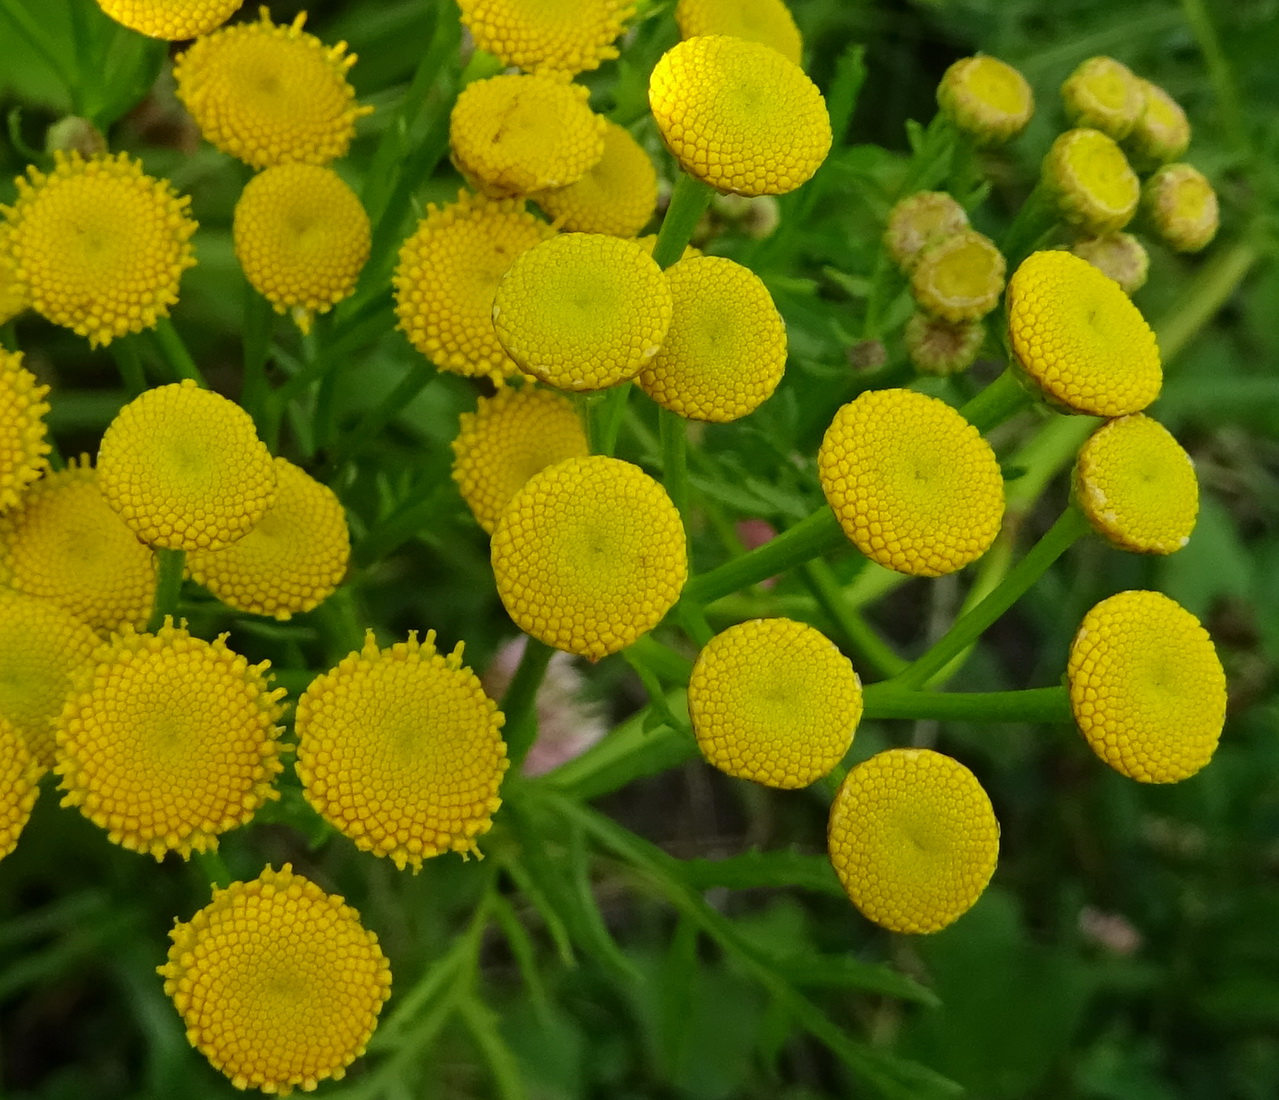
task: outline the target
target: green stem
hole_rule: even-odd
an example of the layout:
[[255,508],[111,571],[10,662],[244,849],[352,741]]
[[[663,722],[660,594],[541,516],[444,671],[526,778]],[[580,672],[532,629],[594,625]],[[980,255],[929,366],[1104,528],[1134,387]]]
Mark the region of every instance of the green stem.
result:
[[639,638],[629,646],[625,652],[631,653],[648,668],[661,678],[669,683],[681,686],[687,685],[694,663],[651,637],[649,633]]
[[683,417],[665,408],[658,409],[663,471],[663,483],[672,501],[687,525],[688,494],[687,442],[686,423]]
[[159,317],[154,330],[155,341],[163,357],[172,369],[175,380],[191,379],[207,389],[207,383],[181,337],[168,317]]
[[1236,80],[1229,59],[1203,0],[1182,0],[1181,6],[1186,20],[1203,54],[1218,105],[1224,130],[1229,141],[1239,153],[1248,154],[1251,148]]
[[824,505],[809,516],[769,541],[735,559],[690,580],[680,600],[703,605],[783,572],[792,567],[828,552],[849,546],[848,541],[831,509]]
[[1019,381],[1013,368],[1007,366],[1003,373],[963,406],[959,411],[977,430],[983,434],[1003,423],[1032,403],[1032,396]]
[[904,671],[908,664],[885,643],[859,613],[847,604],[842,590],[831,569],[823,560],[813,560],[804,564],[802,570],[805,579],[819,604],[840,630],[844,640],[860,663],[869,667],[882,677],[890,678]]
[[126,391],[131,398],[136,397],[148,388],[145,375],[136,345],[131,338],[125,337],[110,343],[111,353],[117,364]]
[[1165,367],[1209,321],[1235,292],[1247,274],[1260,258],[1259,241],[1261,234],[1259,225],[1251,233],[1216,251],[1211,260],[1201,268],[1167,313],[1155,326],[1159,346]]
[[598,446],[592,445],[592,453],[610,456],[614,455],[621,424],[626,410],[633,383],[628,381],[612,387],[606,391],[597,413],[598,423]]
[[157,566],[155,598],[146,629],[148,633],[154,633],[161,629],[167,616],[176,618],[177,606],[185,569],[185,551],[180,549],[156,548]]
[[709,185],[681,171],[678,177],[653,250],[653,258],[660,268],[665,269],[681,259],[699,220],[708,207],[714,191]]
[[555,649],[536,639],[527,636],[525,649],[519,665],[501,701],[500,708],[505,717],[503,733],[506,741],[508,758],[513,768],[519,768],[537,736],[538,726],[536,698]]
[[229,871],[221,855],[217,849],[194,853],[196,862],[202,873],[210,882],[211,886],[224,889],[230,886],[232,879]]
[[1026,592],[1073,543],[1090,529],[1086,518],[1072,506],[1067,508],[1045,535],[1027,553],[990,594],[970,611],[958,619],[949,632],[905,671],[890,682],[896,688],[922,688],[967,648]]
[[417,362],[393,389],[375,406],[367,411],[356,426],[332,446],[325,473],[331,474],[375,439],[438,375],[435,366],[426,360]]
[[241,397],[241,405],[254,421],[260,433],[266,428],[265,414],[270,392],[265,373],[273,318],[272,304],[246,284],[245,288],[243,345],[244,369]]
[[1055,200],[1041,179],[1029,195],[1006,231],[1000,243],[1000,248],[1006,258],[1008,269],[1012,271],[1049,236],[1058,224],[1059,218]]
[[903,690],[886,681],[865,687],[863,719],[953,720],[989,723],[1012,722],[1039,723],[1060,723],[1073,721],[1067,689],[1061,686],[1019,691],[938,693]]

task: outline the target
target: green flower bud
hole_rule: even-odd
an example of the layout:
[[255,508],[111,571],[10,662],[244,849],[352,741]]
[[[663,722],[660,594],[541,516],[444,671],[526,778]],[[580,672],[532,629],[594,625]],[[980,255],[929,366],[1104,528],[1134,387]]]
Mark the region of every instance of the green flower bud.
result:
[[1185,163],[1164,165],[1147,180],[1142,196],[1142,209],[1149,223],[1163,240],[1176,251],[1195,252],[1206,246],[1216,234],[1219,223],[1218,197],[1208,180],[1194,167]]
[[1130,295],[1143,286],[1147,279],[1149,267],[1149,257],[1145,248],[1135,236],[1127,233],[1118,233],[1097,237],[1083,238],[1072,244],[1070,251],[1086,260],[1120,285],[1125,292]]
[[1066,131],[1055,140],[1043,164],[1043,180],[1053,196],[1063,218],[1086,233],[1100,235],[1115,232],[1127,224],[1136,210],[1140,194],[1140,183],[1120,148],[1112,138],[1097,130],[1085,128]]
[[1184,154],[1189,145],[1191,134],[1189,122],[1182,108],[1164,89],[1150,82],[1141,80],[1145,106],[1127,140],[1135,158],[1144,162],[1161,164],[1176,160]]
[[937,89],[937,101],[942,112],[961,130],[971,135],[978,143],[991,145],[1006,142],[1023,130],[1033,114],[1034,100],[1030,86],[1020,72],[998,59],[986,55],[959,59],[947,69]]
[[900,269],[909,273],[924,248],[931,242],[967,229],[969,222],[966,212],[952,196],[945,192],[924,191],[914,194],[898,201],[890,211],[883,240],[884,246]]
[[1060,87],[1067,115],[1075,127],[1086,127],[1098,130],[1117,140],[1121,140],[1131,132],[1145,108],[1145,96],[1139,80],[1128,67],[1111,57],[1097,56],[1082,62]]
[[973,230],[966,230],[932,243],[921,254],[911,276],[911,291],[919,305],[929,312],[953,323],[980,319],[996,307],[1004,288],[1006,268],[1004,256],[989,238]]
[[936,375],[950,375],[967,369],[974,361],[984,341],[985,329],[981,321],[964,321],[953,323],[920,310],[912,315],[905,327],[905,340],[910,360],[919,371]]

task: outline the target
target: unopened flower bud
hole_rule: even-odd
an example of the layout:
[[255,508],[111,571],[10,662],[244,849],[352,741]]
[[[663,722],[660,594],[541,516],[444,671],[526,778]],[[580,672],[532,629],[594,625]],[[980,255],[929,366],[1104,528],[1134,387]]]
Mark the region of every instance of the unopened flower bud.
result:
[[68,153],[77,152],[87,159],[107,153],[108,147],[105,137],[91,121],[82,117],[71,115],[61,119],[50,127],[46,134],[46,151],[50,153],[60,151]]
[[1188,163],[1164,165],[1147,180],[1142,196],[1142,208],[1150,224],[1164,241],[1176,251],[1195,252],[1206,246],[1216,234],[1219,223],[1219,211],[1216,193],[1204,175]]
[[977,56],[958,60],[947,69],[937,89],[937,100],[940,108],[958,128],[969,134],[981,144],[991,145],[1006,142],[1022,131],[1034,113],[1034,100],[1030,86],[1019,71],[992,56]]
[[1144,109],[1128,138],[1134,156],[1140,161],[1166,163],[1181,157],[1189,146],[1191,135],[1190,124],[1182,108],[1163,88],[1145,80],[1141,82],[1144,99]]
[[918,303],[926,310],[953,323],[979,319],[995,308],[1004,289],[1006,265],[1003,255],[989,238],[973,230],[966,230],[930,244],[920,256],[911,277],[911,290]]
[[1140,194],[1140,183],[1120,148],[1112,138],[1098,130],[1084,128],[1070,130],[1060,135],[1054,142],[1043,164],[1043,179],[1053,196],[1064,219],[1087,233],[1098,235],[1114,232],[1126,225],[1136,210]]
[[1086,260],[1120,285],[1125,292],[1130,295],[1143,286],[1147,279],[1149,267],[1149,257],[1145,248],[1134,235],[1126,233],[1117,233],[1098,237],[1081,238],[1071,246],[1070,251]]
[[924,248],[935,240],[952,235],[968,228],[969,220],[962,206],[947,192],[924,191],[916,193],[898,201],[890,210],[883,240],[884,246],[896,264],[905,272],[910,272]]
[[1097,56],[1082,62],[1060,87],[1067,115],[1074,126],[1100,130],[1116,140],[1121,140],[1131,132],[1145,108],[1145,97],[1140,81],[1127,66],[1111,57]]
[[950,375],[967,369],[974,361],[984,341],[985,329],[981,321],[964,321],[953,323],[920,310],[915,312],[905,326],[905,340],[910,360],[919,371],[936,375]]

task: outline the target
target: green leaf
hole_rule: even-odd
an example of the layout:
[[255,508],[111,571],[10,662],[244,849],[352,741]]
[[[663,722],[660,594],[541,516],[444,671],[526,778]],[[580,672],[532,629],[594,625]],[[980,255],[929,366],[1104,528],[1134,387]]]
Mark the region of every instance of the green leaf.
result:
[[754,851],[717,860],[701,859],[686,860],[678,864],[683,881],[691,888],[701,890],[717,887],[748,889],[764,887],[800,887],[843,898],[844,892],[827,856],[782,850],[765,852]]

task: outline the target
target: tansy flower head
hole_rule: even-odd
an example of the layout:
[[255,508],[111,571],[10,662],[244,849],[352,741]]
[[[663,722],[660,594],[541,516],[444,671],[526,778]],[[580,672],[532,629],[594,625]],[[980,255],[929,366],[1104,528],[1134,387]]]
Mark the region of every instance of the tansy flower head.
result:
[[27,291],[19,281],[6,241],[8,231],[6,222],[0,221],[0,324],[6,324],[27,309],[31,304]]
[[0,860],[12,852],[29,817],[38,793],[38,783],[42,770],[31,754],[23,737],[8,720],[0,715]]
[[253,666],[225,646],[225,634],[211,643],[194,637],[168,619],[156,634],[138,633],[128,626],[100,649],[68,699],[56,723],[57,765],[64,805],[78,806],[86,817],[108,832],[110,841],[160,859],[171,849],[184,856],[216,848],[220,834],[247,822],[268,799],[279,798],[271,783],[282,768],[279,758],[283,688],[269,689],[265,663]]
[[655,169],[648,155],[626,129],[606,120],[603,156],[579,181],[565,187],[536,193],[531,197],[561,229],[568,231],[606,234],[629,238],[639,233],[653,216],[657,200],[657,181]]
[[937,101],[940,109],[956,126],[984,144],[998,144],[1008,141],[1024,129],[1034,112],[1034,99],[1030,86],[1019,71],[994,57],[981,55],[958,60],[947,69],[937,88]]
[[344,1077],[346,1067],[363,1053],[390,990],[391,974],[375,934],[364,929],[357,912],[284,864],[278,873],[267,867],[257,879],[214,890],[212,900],[187,923],[175,922],[167,963],[156,969],[187,1028],[187,1039],[238,1088],[287,1095],[296,1087],[312,1091],[321,1079]]
[[502,277],[519,254],[551,236],[554,231],[525,210],[523,200],[497,200],[462,192],[456,202],[437,209],[433,204],[402,247],[393,280],[399,324],[414,347],[442,369],[465,375],[489,377],[499,384],[520,371],[496,338],[492,320],[494,294]]
[[564,390],[598,390],[632,378],[658,353],[672,318],[672,296],[667,279],[646,250],[635,242],[600,234],[568,234],[550,239],[517,256],[496,290],[493,307],[493,327],[499,341],[520,367],[540,380]]
[[19,196],[11,207],[2,207],[10,231],[1,239],[22,291],[41,315],[88,338],[92,345],[105,345],[118,336],[152,327],[177,302],[180,274],[194,263],[190,241],[197,225],[188,215],[189,198],[176,196],[168,182],[144,175],[141,164],[125,155],[85,157],[56,151],[54,168],[48,175],[31,166],[16,182]]
[[247,535],[221,550],[193,550],[186,561],[192,577],[228,606],[243,611],[288,620],[292,614],[310,610],[331,595],[344,577],[350,556],[349,536],[343,508],[334,492],[282,457],[274,459],[277,489],[274,502]]
[[784,373],[787,351],[786,328],[764,283],[750,269],[722,257],[701,256],[677,262],[665,271],[673,302],[672,322],[657,356],[640,371],[637,381],[647,394],[660,405],[687,418],[716,422],[730,422],[750,413],[771,396]]
[[727,35],[764,44],[775,49],[795,65],[802,63],[802,39],[789,10],[782,0],[679,0],[676,6],[675,17],[682,38],[709,35]]
[[1159,395],[1162,377],[1159,352],[1153,332],[1120,286],[1087,261],[1062,250],[1032,253],[1020,266],[1009,281],[1007,303],[1009,341],[1016,362],[1054,404],[1075,412],[1112,417],[1142,410]]
[[1164,163],[1177,160],[1184,154],[1190,143],[1191,129],[1184,110],[1164,89],[1148,81],[1140,80],[1144,103],[1144,108],[1128,138],[1130,147],[1137,158],[1147,162]]
[[828,832],[829,855],[836,871],[853,904],[870,920],[892,931],[917,934],[939,931],[965,913],[983,892],[995,869],[999,845],[999,826],[989,799],[974,775],[955,759],[927,749],[894,749],[879,753],[853,768],[842,783],[831,809]]
[[619,56],[614,43],[622,32],[625,21],[635,12],[633,0],[575,0],[569,3],[540,0],[460,0],[462,22],[470,31],[477,46],[497,56],[504,65],[529,70],[543,70],[573,74],[597,68],[601,62]]
[[981,321],[961,321],[953,323],[918,309],[908,320],[904,332],[904,338],[911,362],[921,372],[938,375],[950,375],[967,369],[975,360],[984,342],[985,328]]
[[1130,133],[1145,109],[1146,101],[1141,82],[1126,65],[1109,56],[1096,56],[1083,61],[1060,87],[1067,115],[1073,126],[1090,128],[1101,131],[1116,140],[1122,140]]
[[601,159],[604,152],[605,119],[589,110],[587,88],[549,74],[504,74],[469,84],[456,99],[450,118],[450,141],[456,166],[478,188],[496,197],[521,196],[574,183]]
[[92,629],[55,603],[0,586],[0,717],[7,719],[22,736],[35,760],[45,769],[54,764],[54,723],[71,691],[74,678],[88,666],[101,641]]
[[79,465],[72,461],[65,470],[49,473],[30,488],[18,508],[0,518],[0,580],[21,592],[53,601],[100,633],[117,630],[128,624],[141,627],[149,615],[155,590],[155,560],[152,551],[139,540],[102,498],[96,473],[84,458]]
[[510,499],[534,474],[559,461],[589,455],[588,442],[577,412],[566,397],[528,384],[520,389],[505,388],[492,398],[480,398],[476,413],[462,413],[458,435],[451,445],[455,456],[451,474],[480,526],[491,535]]
[[824,97],[800,67],[768,45],[723,35],[704,35],[683,40],[660,58],[649,80],[649,102],[662,137],[685,172],[719,190],[748,195],[787,193],[806,183],[825,159],[833,139]]
[[1162,424],[1139,413],[1108,421],[1092,435],[1080,450],[1076,461],[1074,487],[1079,506],[1097,532],[1120,548],[1134,552],[1169,554],[1187,545],[1198,513],[1198,484],[1191,458]]
[[194,118],[204,137],[219,149],[257,168],[297,161],[324,165],[346,154],[358,119],[373,109],[356,105],[347,74],[357,57],[347,54],[345,43],[330,47],[302,30],[306,13],[300,13],[290,26],[272,24],[267,8],[260,8],[261,21],[236,24],[200,38],[175,61],[174,70],[178,96]]
[[969,227],[969,219],[962,206],[947,192],[924,191],[910,195],[894,204],[888,215],[883,242],[896,264],[905,272],[909,272],[926,246],[937,240],[959,233]]
[[221,549],[248,534],[273,502],[276,489],[276,472],[269,452],[258,438],[251,418],[237,404],[188,380],[148,390],[121,409],[104,434],[98,456],[98,483],[105,499],[140,539],[154,546],[182,550]]
[[608,456],[569,459],[537,473],[518,491],[499,521],[491,545],[494,572],[501,601],[519,628],[550,645],[595,660],[626,647],[657,624],[677,600],[687,578],[686,535],[678,512],[662,486],[634,465]]
[[694,666],[688,689],[688,704],[694,733],[705,759],[725,773],[773,787],[794,788],[806,786],[832,770],[847,753],[862,712],[862,686],[848,659],[819,630],[787,618],[753,620],[733,626],[713,638],[701,651]]
[[407,863],[417,872],[422,860],[449,851],[478,854],[475,838],[491,829],[491,815],[500,807],[499,787],[508,762],[500,732],[503,718],[473,672],[462,664],[462,644],[446,656],[435,651],[433,630],[420,644],[412,632],[407,641],[380,650],[370,630],[362,649],[347,656],[334,668],[313,681],[298,702],[296,728],[299,741],[297,767],[308,802],[327,820],[364,850],[392,859],[401,870]]
[[910,575],[935,576],[954,572],[983,554],[997,536],[1004,512],[1004,487],[996,458],[988,443],[956,410],[937,399],[904,388],[865,392],[837,412],[818,451],[818,468],[823,491],[843,530],[863,554],[884,566]]
[[291,308],[303,333],[309,330],[312,313],[323,313],[352,293],[371,248],[370,222],[357,196],[332,169],[310,164],[292,163],[269,167],[247,183],[234,211],[233,236],[236,254],[252,287],[274,304],[277,314]]
[[1096,235],[1115,232],[1128,223],[1136,210],[1140,194],[1140,183],[1120,148],[1113,139],[1097,129],[1072,129],[1058,136],[1043,163],[1043,178],[1064,219],[1085,232]]
[[47,456],[50,450],[44,418],[51,408],[44,399],[49,391],[49,386],[38,384],[34,375],[23,366],[23,353],[0,349],[0,512],[13,508],[22,499],[27,488],[47,468]]
[[190,39],[207,34],[223,24],[240,8],[243,0],[98,0],[99,5],[108,16],[131,29],[154,38],[176,41]]
[[1125,293],[1131,295],[1145,284],[1149,269],[1149,255],[1139,240],[1131,234],[1122,232],[1098,237],[1083,238],[1075,242],[1070,249],[1072,253],[1086,260],[1104,274],[1118,283]]
[[918,303],[931,313],[953,323],[980,319],[996,307],[1003,291],[1006,265],[1003,255],[989,238],[971,229],[966,229],[944,237],[927,246],[919,255],[911,274],[911,290]]
[[1215,236],[1220,221],[1217,195],[1205,176],[1191,165],[1180,163],[1166,165],[1155,172],[1147,181],[1142,193],[1142,206],[1149,223],[1169,246],[1179,252],[1196,252],[1205,247]]
[[1193,615],[1164,594],[1154,591],[1125,591],[1100,602],[1086,616],[1071,646],[1067,672],[1072,710],[1082,734],[1099,757],[1122,774],[1143,782],[1174,783],[1195,774],[1211,759],[1221,734],[1227,701],[1225,674],[1208,634]]

